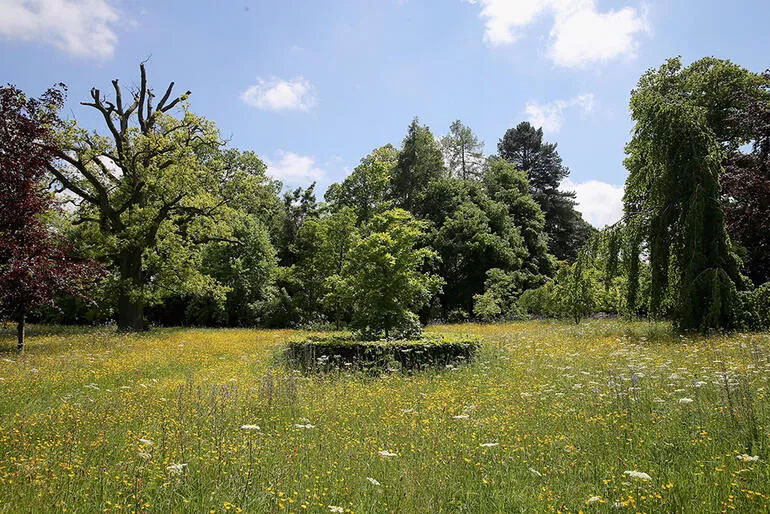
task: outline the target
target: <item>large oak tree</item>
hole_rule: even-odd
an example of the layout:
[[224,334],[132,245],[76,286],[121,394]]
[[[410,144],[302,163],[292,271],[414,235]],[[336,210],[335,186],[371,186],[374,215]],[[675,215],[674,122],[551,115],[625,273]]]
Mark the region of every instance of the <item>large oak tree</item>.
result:
[[61,133],[55,153],[60,162],[47,167],[61,187],[73,195],[78,206],[76,223],[81,225],[81,237],[92,244],[95,254],[111,262],[117,303],[118,327],[124,330],[145,329],[144,308],[171,293],[209,293],[223,298],[226,288],[201,271],[202,246],[213,241],[234,241],[230,219],[237,215],[245,197],[259,197],[258,189],[265,187],[264,166],[253,154],[227,150],[214,124],[190,112],[186,101],[190,92],[175,97],[173,81],[159,97],[148,84],[145,66],[141,64],[139,86],[126,94],[116,79],[112,81],[113,94],[110,100],[97,87],[91,90],[91,100],[81,103],[99,112],[106,129],[106,135],[85,130],[72,121]]

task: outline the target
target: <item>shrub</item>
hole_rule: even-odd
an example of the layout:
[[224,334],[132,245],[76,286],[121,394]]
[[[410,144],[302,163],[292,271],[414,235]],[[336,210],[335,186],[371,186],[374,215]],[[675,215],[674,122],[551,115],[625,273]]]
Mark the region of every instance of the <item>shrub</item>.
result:
[[739,303],[739,324],[740,328],[750,330],[765,330],[770,329],[770,281],[752,290],[748,291],[742,291],[738,293]]
[[350,335],[318,337],[314,336],[289,342],[286,351],[286,360],[289,366],[306,371],[325,371],[346,368],[352,368],[362,370],[416,370],[430,368],[437,368],[471,361],[475,356],[480,346],[480,340],[472,336],[452,336],[427,334],[418,339],[408,340],[395,340],[361,341]]

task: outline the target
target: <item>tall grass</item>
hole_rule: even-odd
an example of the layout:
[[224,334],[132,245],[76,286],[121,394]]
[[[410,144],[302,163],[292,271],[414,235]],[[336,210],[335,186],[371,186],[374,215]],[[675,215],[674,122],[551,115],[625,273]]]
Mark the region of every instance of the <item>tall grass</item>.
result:
[[670,512],[767,511],[770,507],[769,422],[770,336],[761,334],[702,337],[676,337],[663,325],[603,320],[578,325],[546,321],[509,324],[436,326],[431,331],[475,333],[486,339],[479,359],[470,366],[406,375],[396,373],[377,377],[345,372],[304,376],[281,367],[275,353],[292,332],[249,330],[158,330],[142,335],[120,335],[106,329],[68,330],[40,327],[31,330],[26,354],[15,355],[10,330],[0,335],[0,509],[0,511],[273,512],[411,512],[620,511]]

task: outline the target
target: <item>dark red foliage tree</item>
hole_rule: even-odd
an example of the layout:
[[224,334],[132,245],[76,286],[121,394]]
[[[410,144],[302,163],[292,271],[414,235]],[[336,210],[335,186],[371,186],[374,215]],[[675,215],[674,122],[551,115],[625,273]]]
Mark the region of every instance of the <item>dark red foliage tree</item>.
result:
[[53,195],[46,185],[46,163],[52,159],[55,146],[53,131],[61,123],[57,114],[63,102],[63,85],[50,89],[38,99],[28,99],[23,92],[11,85],[0,88],[0,317],[14,319],[18,324],[18,350],[23,351],[26,317],[32,308],[51,303],[57,294],[85,295],[88,287],[101,273],[98,265],[92,261],[73,259],[71,250],[60,234],[53,230],[50,223],[50,215],[56,207]]
[[721,179],[722,185],[727,229],[732,239],[747,250],[744,257],[746,272],[756,285],[770,281],[770,72],[764,72],[766,96],[746,95],[739,99],[744,106],[734,117],[734,122],[741,133],[747,134],[752,143],[752,150],[749,154],[736,151],[729,156],[725,164],[725,171]]

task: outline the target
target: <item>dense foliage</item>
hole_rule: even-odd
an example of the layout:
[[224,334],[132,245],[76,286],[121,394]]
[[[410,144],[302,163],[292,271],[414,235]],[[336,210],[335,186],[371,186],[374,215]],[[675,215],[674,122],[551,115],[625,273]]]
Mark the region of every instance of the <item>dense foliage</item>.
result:
[[117,298],[117,322],[122,329],[141,329],[145,327],[144,306],[162,302],[172,294],[210,295],[222,302],[229,289],[203,270],[204,247],[211,242],[241,243],[236,237],[236,225],[250,223],[242,218],[258,215],[273,206],[260,203],[275,187],[265,176],[265,165],[252,153],[225,149],[214,124],[188,111],[186,100],[190,92],[172,99],[173,82],[154,106],[154,92],[148,87],[145,70],[142,64],[139,92],[125,102],[117,80],[113,81],[114,97],[110,102],[95,87],[91,92],[92,101],[83,103],[102,115],[109,137],[89,132],[72,123],[59,133],[57,144],[52,147],[58,162],[49,162],[47,167],[57,182],[80,200],[75,222],[79,225],[79,239],[88,245],[94,256],[111,264],[110,296]]
[[0,316],[7,316],[16,321],[18,327],[17,348],[23,351],[25,332],[25,320],[33,309],[52,304],[57,295],[64,294],[84,296],[90,283],[99,276],[99,269],[92,261],[74,259],[72,250],[63,237],[52,225],[54,207],[52,194],[46,187],[46,166],[52,157],[51,144],[55,129],[61,124],[57,113],[63,102],[63,90],[51,88],[38,99],[28,98],[14,86],[0,87]]
[[188,93],[173,97],[173,82],[156,103],[142,64],[139,86],[127,100],[115,79],[111,100],[94,88],[88,106],[100,113],[108,136],[87,132],[73,122],[57,129],[44,145],[48,156],[41,161],[73,207],[59,223],[80,254],[100,260],[110,272],[96,291],[100,309],[84,314],[84,304],[58,297],[59,311],[37,310],[31,315],[61,322],[115,318],[122,330],[144,329],[148,322],[168,325],[349,327],[367,338],[414,336],[429,320],[491,320],[534,315],[563,317],[578,321],[597,312],[672,318],[681,330],[756,326],[770,267],[770,230],[760,230],[770,212],[770,75],[754,74],[728,61],[706,58],[684,68],[677,58],[643,75],[630,100],[635,128],[628,148],[624,220],[598,233],[576,212],[575,194],[561,189],[569,173],[553,142],[544,141],[542,130],[525,121],[506,131],[497,144],[498,156],[484,156],[482,141],[458,119],[439,139],[414,117],[399,148],[389,143],[373,149],[347,177],[325,189],[323,200],[317,198],[315,184],[288,190],[267,175],[267,166],[254,154],[227,147],[212,122],[190,112]]
[[526,173],[530,183],[533,198],[537,201],[545,215],[545,230],[548,236],[550,252],[558,258],[565,260],[574,260],[579,250],[585,242],[595,231],[582,217],[575,207],[575,192],[560,190],[561,183],[569,174],[569,169],[564,166],[558,153],[556,144],[544,142],[542,129],[533,127],[530,123],[525,121],[507,131],[498,143],[498,151],[500,156],[512,163],[520,170]]

